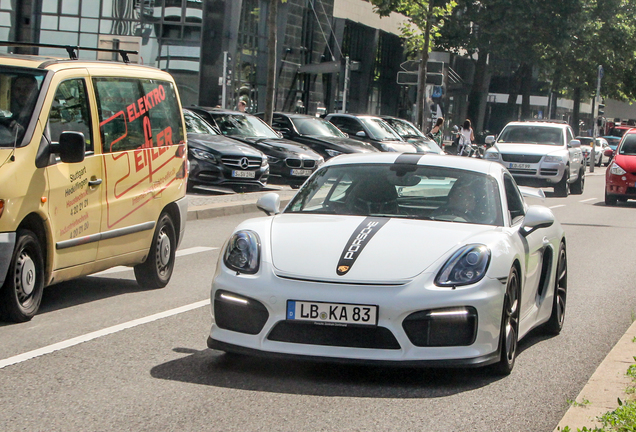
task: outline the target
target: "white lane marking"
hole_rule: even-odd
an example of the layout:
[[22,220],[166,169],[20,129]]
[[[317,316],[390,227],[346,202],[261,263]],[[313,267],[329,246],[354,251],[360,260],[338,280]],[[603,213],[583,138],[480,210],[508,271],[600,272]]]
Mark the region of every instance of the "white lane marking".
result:
[[579,201],[580,203],[581,201],[581,203],[590,201],[597,200],[597,198],[590,198],[588,199],[587,199]]
[[549,207],[551,209],[562,207],[565,207],[565,205],[557,205]]
[[44,347],[11,357],[0,361],[0,369],[5,367],[23,362],[28,360],[70,347],[104,336],[164,318],[193,310],[210,304],[210,300],[205,300],[187,305],[141,318],[93,332]]
[[[187,249],[179,250],[176,253],[176,257],[186,256],[187,255],[219,249],[218,247],[195,247]],[[134,267],[121,266],[117,266],[112,268],[96,273],[91,274],[91,276],[96,276],[125,271],[132,271]]]

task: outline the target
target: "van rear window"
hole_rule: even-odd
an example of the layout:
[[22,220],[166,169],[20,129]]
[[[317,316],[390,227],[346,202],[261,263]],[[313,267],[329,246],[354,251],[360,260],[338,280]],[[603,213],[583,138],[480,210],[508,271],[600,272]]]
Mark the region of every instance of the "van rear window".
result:
[[96,91],[103,151],[107,153],[178,144],[184,142],[184,135],[182,119],[176,93],[172,83],[165,81],[146,79],[109,78],[92,78]]

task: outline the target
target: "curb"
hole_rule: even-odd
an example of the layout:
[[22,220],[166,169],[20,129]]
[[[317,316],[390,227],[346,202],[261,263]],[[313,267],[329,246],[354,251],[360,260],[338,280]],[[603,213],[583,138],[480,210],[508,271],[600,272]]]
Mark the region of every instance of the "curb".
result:
[[636,336],[636,322],[634,322],[611,350],[590,378],[575,400],[578,404],[570,407],[553,432],[561,432],[565,426],[569,426],[572,431],[586,427],[591,430],[602,425],[596,418],[619,407],[617,398],[625,400],[631,397],[624,392],[633,381],[626,373],[630,365],[634,364],[634,355],[636,351],[636,345],[633,341]]
[[[190,207],[189,206],[187,214],[187,221],[206,219],[218,217],[249,213],[251,213],[259,211],[255,202],[246,203],[240,202],[230,203],[222,203]],[[280,200],[281,210],[288,204],[291,199],[287,198]]]

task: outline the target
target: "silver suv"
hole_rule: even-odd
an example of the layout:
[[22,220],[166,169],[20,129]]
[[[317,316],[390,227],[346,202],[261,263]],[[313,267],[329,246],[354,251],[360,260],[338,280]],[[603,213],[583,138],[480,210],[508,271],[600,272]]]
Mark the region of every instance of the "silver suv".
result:
[[489,135],[486,139],[486,144],[492,144],[485,154],[485,159],[499,162],[506,167],[520,185],[540,187],[554,187],[554,196],[567,197],[570,190],[573,194],[582,194],[584,189],[585,171],[580,141],[575,139],[571,128],[567,123],[533,121],[531,122],[512,122],[507,124],[497,138]]

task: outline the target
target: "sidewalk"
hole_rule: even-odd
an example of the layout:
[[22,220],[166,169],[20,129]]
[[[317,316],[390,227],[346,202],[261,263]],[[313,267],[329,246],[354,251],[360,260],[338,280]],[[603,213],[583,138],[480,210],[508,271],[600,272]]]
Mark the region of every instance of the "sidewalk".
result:
[[[565,426],[569,426],[572,432],[585,427],[589,429],[600,425],[595,418],[618,407],[618,398],[624,401],[630,397],[624,392],[632,382],[631,378],[625,375],[629,366],[634,363],[634,355],[636,355],[636,343],[631,341],[636,339],[636,322],[634,322],[613,348],[600,365],[576,398],[577,406],[571,406],[553,432],[562,431]],[[196,193],[187,195],[189,204],[188,215],[188,220],[204,219],[236,214],[257,212],[256,201],[263,195],[273,192],[277,193],[281,199],[281,211],[294,195],[296,191],[286,186],[274,186],[265,191],[246,193],[208,194]],[[598,171],[592,174],[587,171],[586,175],[605,175],[604,169]]]

